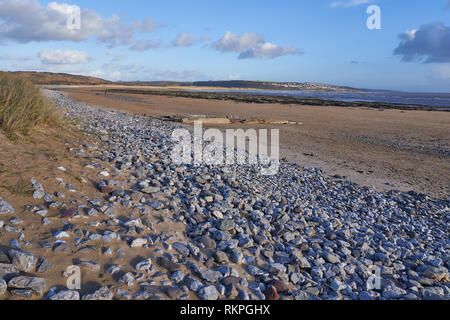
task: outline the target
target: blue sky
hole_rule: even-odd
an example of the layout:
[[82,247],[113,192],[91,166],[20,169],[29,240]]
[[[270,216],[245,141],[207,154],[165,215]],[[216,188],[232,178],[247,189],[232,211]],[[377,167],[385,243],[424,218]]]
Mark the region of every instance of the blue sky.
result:
[[[359,0],[233,1],[198,0],[194,1],[72,1],[60,2],[25,0],[0,0],[0,67],[5,70],[25,70],[63,72],[91,75],[113,80],[172,80],[183,81],[232,79],[313,82],[368,88],[431,92],[450,92],[450,0],[421,1],[393,0]],[[365,12],[370,5],[378,5],[381,11],[381,30],[368,30],[366,23],[370,15]],[[72,4],[81,8],[81,29],[69,30],[65,24],[69,16],[74,13]]]

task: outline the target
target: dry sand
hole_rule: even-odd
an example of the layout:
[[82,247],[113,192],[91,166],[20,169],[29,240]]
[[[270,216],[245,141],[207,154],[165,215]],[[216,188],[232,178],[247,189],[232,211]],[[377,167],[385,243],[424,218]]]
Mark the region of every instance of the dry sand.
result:
[[397,189],[404,191],[412,190],[429,194],[435,197],[445,198],[449,195],[450,183],[450,167],[449,163],[450,143],[450,112],[386,110],[363,108],[349,108],[326,106],[311,106],[239,103],[228,101],[219,101],[121,93],[104,95],[105,88],[94,88],[66,88],[61,90],[69,93],[73,98],[91,104],[132,113],[151,116],[183,115],[204,115],[214,117],[230,117],[269,120],[289,120],[303,123],[303,126],[291,125],[239,125],[217,126],[223,128],[280,128],[280,152],[282,157],[306,167],[317,167],[332,175],[339,174],[359,184],[379,190]]

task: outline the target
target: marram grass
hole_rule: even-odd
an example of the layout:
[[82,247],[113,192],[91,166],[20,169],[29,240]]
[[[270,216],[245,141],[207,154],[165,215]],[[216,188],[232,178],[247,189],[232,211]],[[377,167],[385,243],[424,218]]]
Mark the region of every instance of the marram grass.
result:
[[28,135],[31,131],[44,125],[57,124],[58,120],[51,103],[42,96],[40,89],[27,80],[23,78],[10,74],[4,72],[0,72],[0,129],[4,131],[8,134],[18,134]]

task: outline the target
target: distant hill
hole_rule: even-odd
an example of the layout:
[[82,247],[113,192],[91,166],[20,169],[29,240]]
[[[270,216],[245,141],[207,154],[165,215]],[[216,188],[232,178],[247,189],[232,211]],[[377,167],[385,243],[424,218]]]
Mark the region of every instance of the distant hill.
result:
[[108,84],[112,84],[112,82],[98,78],[86,76],[61,73],[35,72],[10,72],[23,77],[29,80],[33,83],[39,85],[93,85]]
[[314,91],[345,92],[360,92],[365,90],[341,86],[335,86],[324,84],[311,83],[307,82],[303,83],[297,82],[273,82],[253,81],[234,80],[230,81],[210,81],[188,82],[158,81],[144,81],[122,82],[117,82],[117,84],[139,86],[144,86],[167,87],[173,86],[184,87],[220,88],[238,89],[269,90],[285,90]]
[[165,87],[184,87],[221,88],[259,90],[286,90],[309,91],[347,92],[361,92],[366,90],[348,87],[306,82],[282,82],[250,81],[236,80],[228,81],[208,81],[188,82],[166,81],[122,81],[114,82],[94,77],[61,73],[35,72],[21,72],[12,72],[12,73],[23,76],[35,84],[42,85],[114,85],[144,86]]
[[253,81],[248,81],[234,80],[232,81],[218,81],[196,82],[193,83],[193,86],[204,87],[214,87],[237,88],[255,89],[270,90],[292,90],[325,91],[338,91],[342,92],[359,91],[364,91],[362,90],[349,87],[339,86],[306,82],[275,82]]

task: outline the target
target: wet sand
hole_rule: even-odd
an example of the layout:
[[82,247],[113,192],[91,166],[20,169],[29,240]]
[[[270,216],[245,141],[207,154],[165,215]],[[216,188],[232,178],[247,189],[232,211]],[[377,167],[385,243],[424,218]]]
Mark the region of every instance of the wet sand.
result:
[[75,99],[91,104],[131,113],[152,116],[174,116],[205,115],[211,117],[231,117],[243,119],[288,120],[302,123],[305,125],[247,125],[239,124],[214,126],[222,129],[231,128],[280,128],[280,152],[282,157],[306,167],[319,167],[329,174],[345,176],[352,181],[379,191],[393,189],[405,191],[412,190],[445,199],[449,195],[450,185],[450,113],[437,111],[381,109],[359,107],[315,106],[280,104],[274,103],[266,104],[213,100],[121,93],[104,94],[105,88],[70,88],[58,89],[68,93]]

